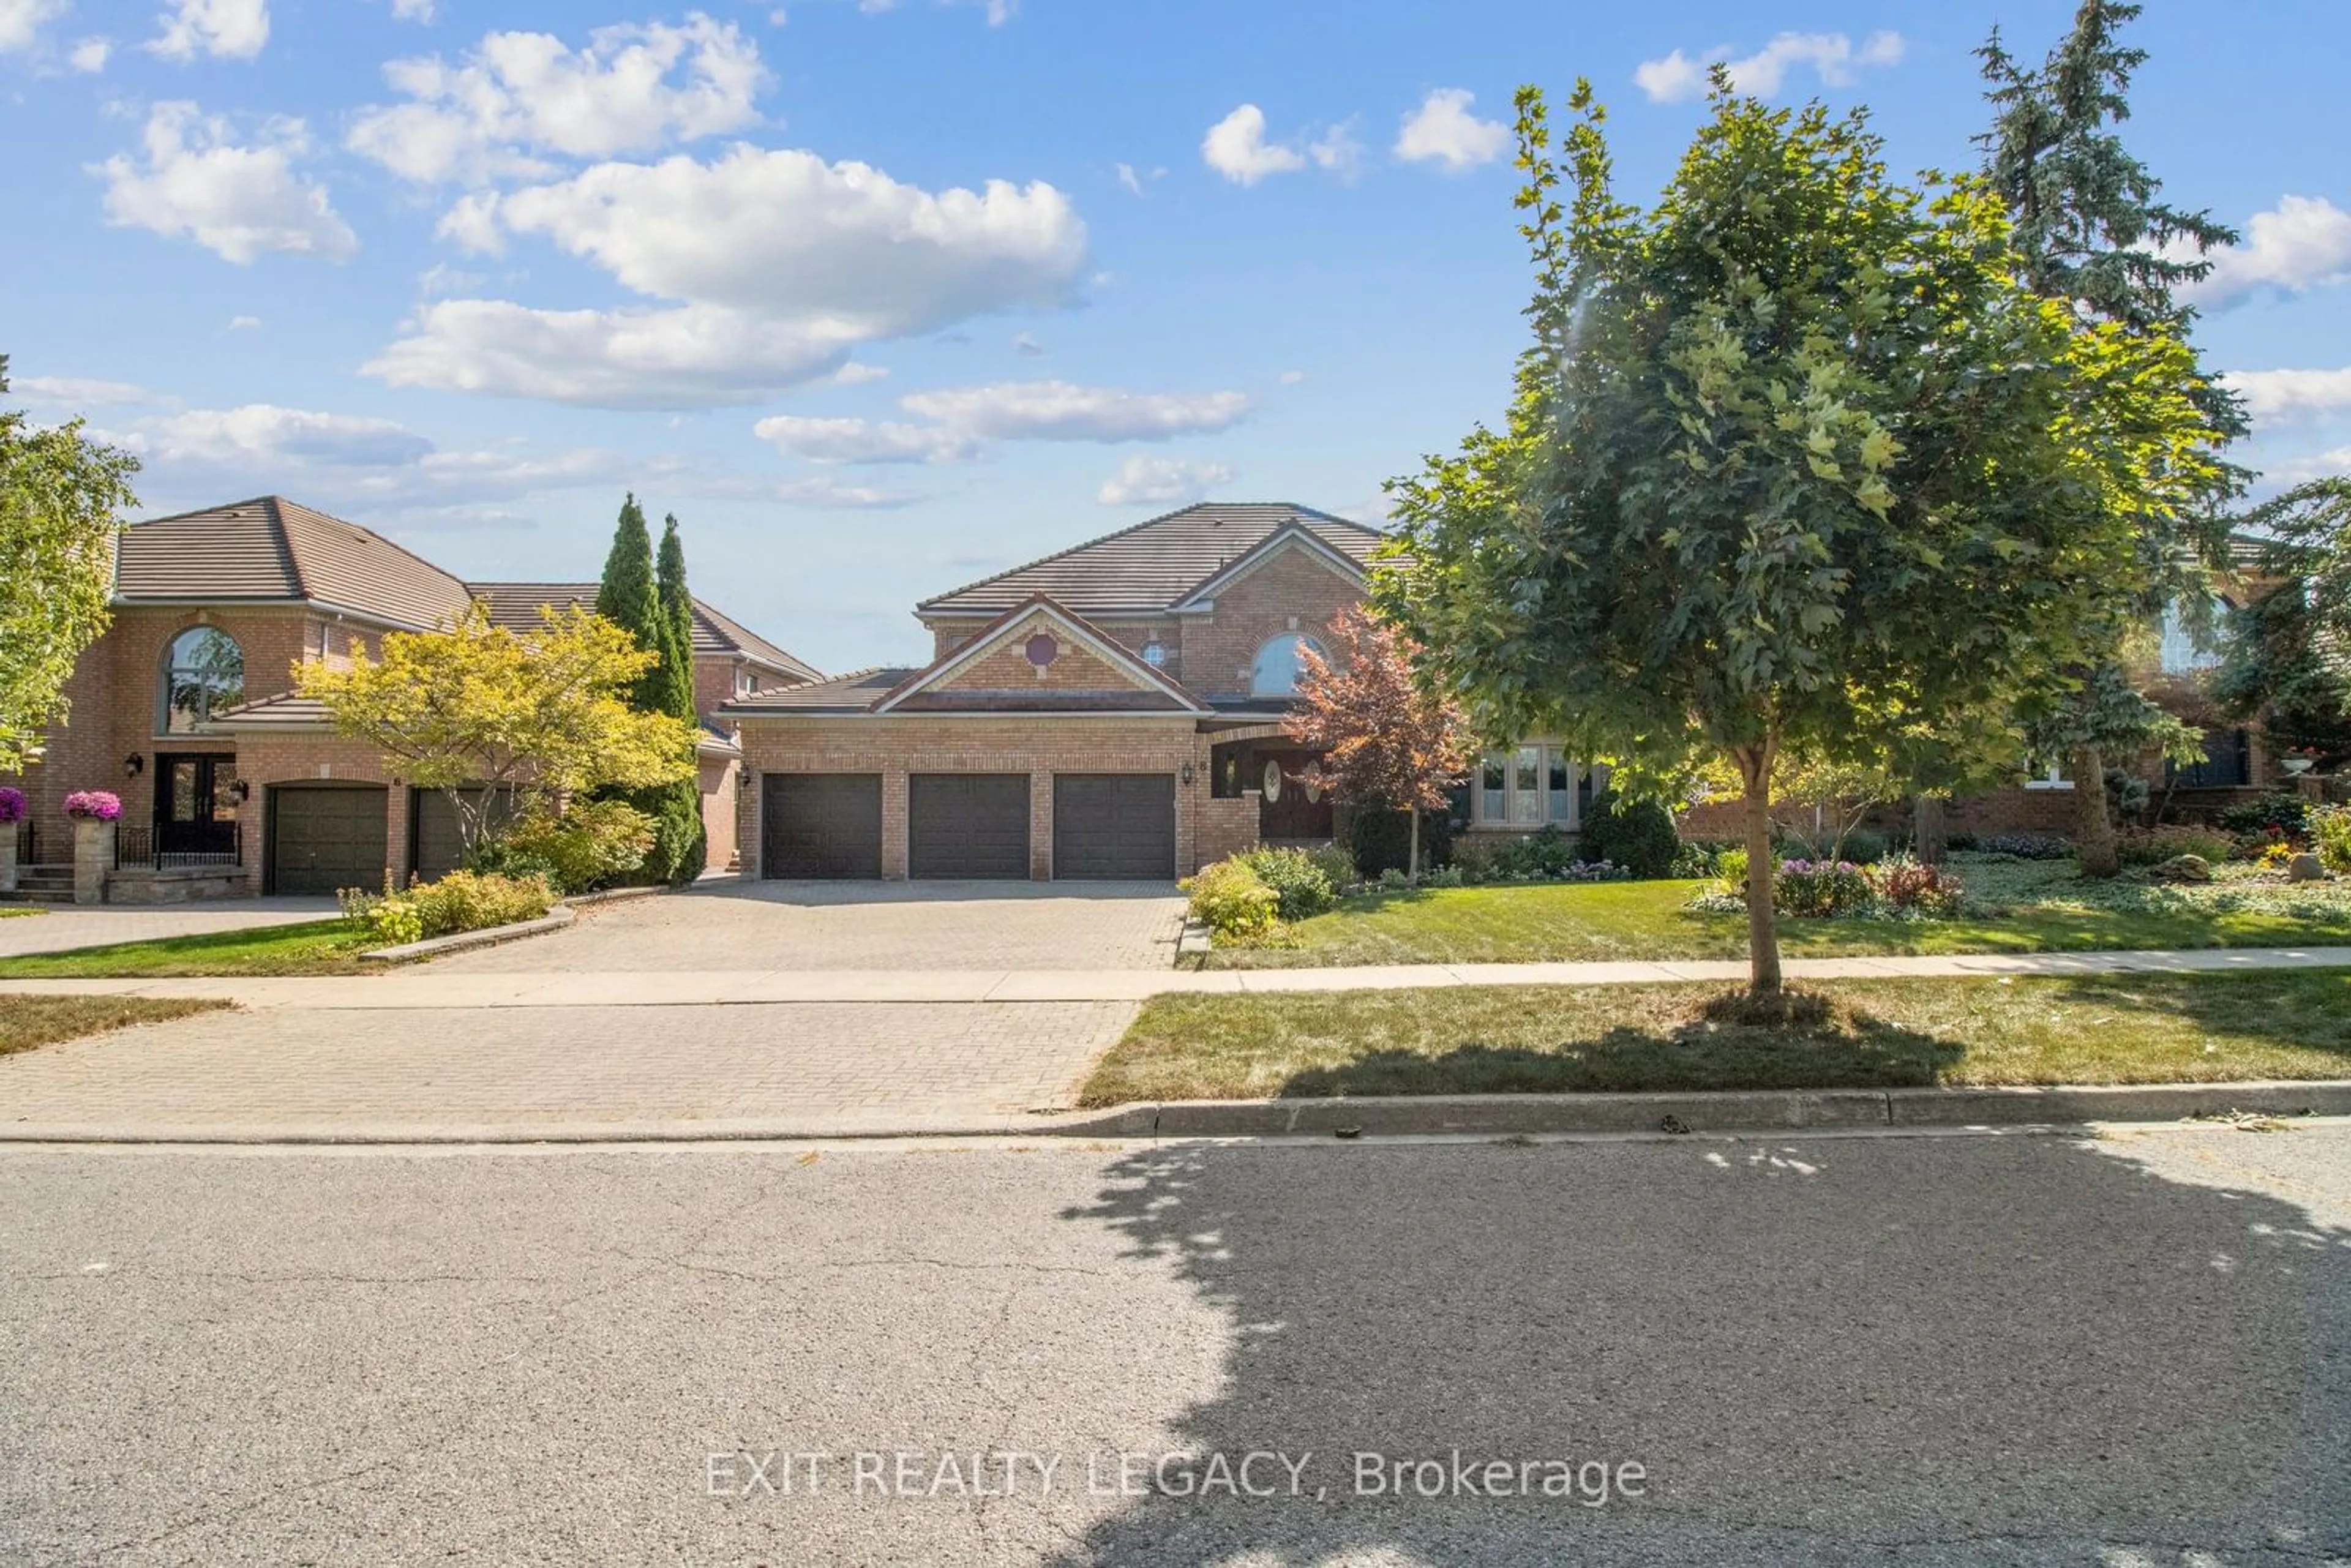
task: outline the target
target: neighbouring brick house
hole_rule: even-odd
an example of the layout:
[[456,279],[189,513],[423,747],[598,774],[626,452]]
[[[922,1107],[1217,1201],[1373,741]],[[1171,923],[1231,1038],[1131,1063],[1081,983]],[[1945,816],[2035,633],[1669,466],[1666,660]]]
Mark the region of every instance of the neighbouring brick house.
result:
[[[320,892],[439,873],[455,861],[455,831],[444,797],[403,787],[368,747],[334,736],[319,706],[289,695],[298,660],[347,664],[355,649],[375,653],[385,632],[431,629],[481,599],[495,621],[520,628],[536,623],[539,605],[593,604],[593,583],[469,583],[365,528],[277,497],[268,497],[131,525],[119,540],[111,625],[82,656],[67,685],[68,719],[46,736],[44,758],[19,780],[31,807],[19,844],[28,863],[55,865],[71,858],[62,798],[77,789],[110,789],[122,798],[120,865],[108,895],[121,902],[249,892]],[[819,672],[697,600],[694,644],[697,705],[707,726],[700,757],[712,866],[730,863],[741,755],[732,733],[714,717],[718,706],[765,687],[815,680]]]
[[720,714],[738,725],[747,776],[742,860],[747,873],[768,876],[1167,879],[1260,841],[1314,842],[1332,836],[1330,796],[1296,777],[1310,758],[1285,738],[1284,725],[1304,648],[1321,649],[1329,622],[1362,598],[1380,531],[1302,507],[1276,504],[1202,504],[1176,511],[919,603],[914,612],[933,638],[933,662],[920,668],[875,669],[733,701]]

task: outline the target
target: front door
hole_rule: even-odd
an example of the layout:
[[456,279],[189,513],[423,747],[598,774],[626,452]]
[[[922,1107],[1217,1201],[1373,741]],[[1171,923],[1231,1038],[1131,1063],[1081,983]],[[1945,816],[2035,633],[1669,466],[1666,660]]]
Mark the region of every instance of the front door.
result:
[[1254,754],[1252,760],[1245,765],[1244,784],[1256,783],[1261,789],[1259,838],[1270,842],[1327,841],[1334,836],[1333,801],[1318,771],[1319,753],[1291,749],[1264,749]]
[[155,848],[159,853],[226,856],[235,850],[238,803],[234,793],[235,756],[209,754],[165,755],[158,756],[155,809]]

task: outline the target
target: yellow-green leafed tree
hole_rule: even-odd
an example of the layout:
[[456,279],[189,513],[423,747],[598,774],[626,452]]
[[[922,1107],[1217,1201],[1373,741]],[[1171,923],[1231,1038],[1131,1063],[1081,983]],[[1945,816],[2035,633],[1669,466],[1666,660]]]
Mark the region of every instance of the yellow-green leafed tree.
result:
[[310,662],[296,666],[297,690],[326,706],[338,731],[381,751],[388,768],[419,788],[440,789],[451,800],[465,852],[476,849],[489,827],[491,800],[499,787],[539,796],[549,804],[603,787],[645,788],[692,776],[693,736],[681,719],[631,707],[627,689],[654,661],[630,632],[589,611],[541,609],[541,625],[524,634],[493,624],[478,602],[453,626],[420,633],[388,633],[377,661],[357,656],[348,669]]

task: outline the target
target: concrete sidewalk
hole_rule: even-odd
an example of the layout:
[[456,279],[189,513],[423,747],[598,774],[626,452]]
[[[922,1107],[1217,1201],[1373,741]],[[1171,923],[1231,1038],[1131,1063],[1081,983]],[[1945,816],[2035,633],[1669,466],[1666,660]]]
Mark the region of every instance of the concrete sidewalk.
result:
[[[1425,965],[1258,970],[717,970],[619,973],[455,973],[438,967],[365,977],[0,980],[0,996],[29,994],[142,995],[219,998],[254,1009],[434,1010],[494,1009],[564,1009],[799,1004],[1014,1004],[1139,1001],[1158,994],[1251,994],[1508,985],[1604,985],[1740,979],[1748,972],[1744,960],[1716,961]],[[1789,979],[2073,975],[2130,972],[2219,972],[2351,967],[2351,946],[1790,959],[1783,966]]]

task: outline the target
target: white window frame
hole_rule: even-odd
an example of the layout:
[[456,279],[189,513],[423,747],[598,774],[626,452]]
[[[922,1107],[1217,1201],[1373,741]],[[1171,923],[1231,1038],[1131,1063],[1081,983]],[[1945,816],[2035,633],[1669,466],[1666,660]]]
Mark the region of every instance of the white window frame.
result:
[[[1593,772],[1594,793],[1605,785],[1602,769],[1587,769],[1560,746],[1533,740],[1481,755],[1477,760],[1471,792],[1471,827],[1529,832],[1552,824],[1569,833],[1580,831],[1581,783],[1586,771]],[[1563,764],[1569,780],[1562,814],[1553,815],[1550,778],[1554,764]],[[1535,783],[1531,792],[1521,789],[1520,765],[1529,752],[1533,753]],[[1489,790],[1485,782],[1489,768],[1499,768],[1503,786],[1499,791]],[[1499,810],[1489,807],[1489,797],[1499,796]]]
[[2029,790],[2073,790],[2074,783],[2064,777],[2062,760],[2053,760],[2048,764],[2044,772],[2026,779],[2022,787]]

